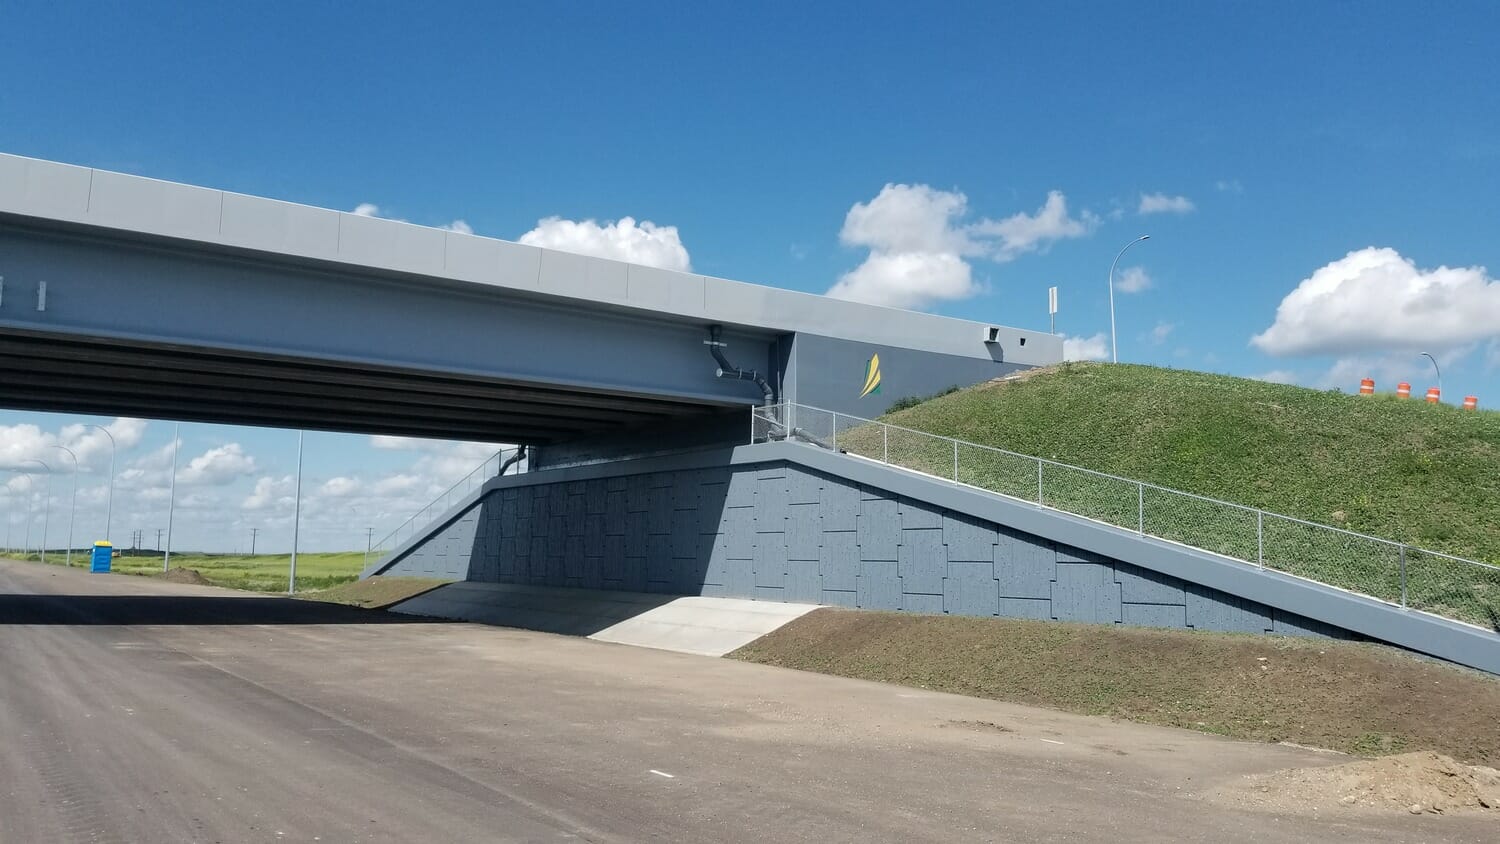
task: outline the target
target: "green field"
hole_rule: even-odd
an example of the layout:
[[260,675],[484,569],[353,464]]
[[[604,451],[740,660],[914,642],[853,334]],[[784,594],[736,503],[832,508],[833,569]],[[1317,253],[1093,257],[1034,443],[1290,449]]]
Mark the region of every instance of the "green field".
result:
[[[171,557],[171,570],[190,569],[198,573],[203,581],[213,585],[250,591],[285,592],[288,586],[290,554],[230,555],[183,553]],[[365,552],[334,552],[330,553],[298,553],[297,590],[320,590],[356,580],[365,562]],[[141,575],[161,575],[164,568],[161,556],[121,556],[114,559],[113,570],[121,573]],[[81,550],[73,554],[73,566],[88,567],[87,553]],[[47,557],[48,564],[62,564],[64,557],[60,552],[49,551]],[[37,561],[38,554],[13,557]]]
[[[1361,397],[1204,373],[1127,365],[1071,364],[1021,378],[955,391],[883,417],[892,424],[1046,459],[1485,562],[1500,564],[1500,414],[1379,397]],[[1050,506],[1256,562],[1264,552],[1266,565],[1395,601],[1402,597],[1401,549],[1269,517],[1258,523],[1257,514],[1055,466],[1044,466],[1040,497]],[[1500,624],[1500,573],[1408,550],[1405,583],[1409,605],[1489,626]],[[956,469],[953,443],[908,433],[865,427],[839,431],[839,447],[951,479]],[[958,480],[1028,500],[1038,499],[1037,463],[982,449],[959,447]]]

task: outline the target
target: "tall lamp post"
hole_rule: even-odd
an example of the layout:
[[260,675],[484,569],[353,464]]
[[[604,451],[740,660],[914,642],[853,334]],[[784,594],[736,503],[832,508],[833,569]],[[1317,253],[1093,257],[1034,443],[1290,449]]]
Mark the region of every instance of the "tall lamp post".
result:
[[40,459],[30,458],[19,462],[28,463],[36,463],[42,466],[46,472],[47,481],[44,493],[44,520],[43,531],[39,553],[40,561],[45,563],[45,550],[48,525],[50,517],[50,484],[51,470],[49,465]]
[[295,593],[296,569],[299,548],[300,514],[303,455],[305,432],[299,429],[297,459],[297,468],[294,509],[293,540],[292,550],[289,567],[289,575],[288,594]]
[[112,519],[112,504],[115,470],[116,444],[111,433],[105,427],[95,424],[85,424],[84,428],[94,428],[104,433],[111,443],[111,454],[108,489],[105,542],[110,542],[110,530]]
[[169,571],[172,542],[172,531],[175,513],[175,484],[178,454],[180,446],[180,422],[176,422],[174,426],[171,476],[169,483],[169,503],[168,526],[166,530],[167,544],[163,564],[163,572]]
[[70,514],[68,533],[68,544],[65,556],[65,566],[71,566],[71,554],[73,538],[74,519],[76,515],[77,476],[79,469],[78,461],[74,452],[66,447],[59,445],[50,446],[64,452],[73,460],[74,468],[71,491]]
[[1437,386],[1440,396],[1442,391],[1441,373],[1436,360],[1434,356],[1428,353],[1421,353],[1421,356],[1428,358],[1431,362],[1435,370],[1437,381]]
[[[26,528],[23,551],[23,559],[30,549],[30,536],[31,526],[34,521],[34,476],[30,473],[17,469],[12,471],[25,477],[27,481],[27,515]],[[7,527],[9,527],[9,516],[7,512]]]
[[1118,262],[1125,252],[1134,245],[1150,238],[1150,235],[1142,235],[1129,243],[1121,249],[1112,263],[1109,273],[1109,296],[1111,331],[1111,340],[1112,362],[1118,363],[1118,355],[1117,348],[1113,280],[1113,275]]

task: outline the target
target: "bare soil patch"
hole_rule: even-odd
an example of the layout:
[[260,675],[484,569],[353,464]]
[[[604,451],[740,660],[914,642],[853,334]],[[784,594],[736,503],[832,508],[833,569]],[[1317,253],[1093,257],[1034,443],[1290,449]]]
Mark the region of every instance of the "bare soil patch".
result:
[[373,609],[386,608],[451,582],[446,580],[426,578],[373,576],[366,579],[313,592],[299,593],[296,597]]
[[166,571],[153,575],[153,577],[169,582],[198,585],[214,585],[197,570],[190,568],[173,568]]
[[1221,788],[1207,796],[1213,800],[1286,811],[1319,811],[1333,809],[1397,811],[1413,814],[1500,810],[1500,771],[1487,767],[1466,765],[1446,756],[1428,751],[1397,755],[1327,767],[1301,768],[1245,777],[1242,782]]
[[729,655],[749,661],[1213,733],[1243,739],[1301,744],[1370,757],[1430,749],[1468,763],[1500,767],[1500,679],[1377,645],[1314,639],[1086,625],[1004,619],[818,609]]

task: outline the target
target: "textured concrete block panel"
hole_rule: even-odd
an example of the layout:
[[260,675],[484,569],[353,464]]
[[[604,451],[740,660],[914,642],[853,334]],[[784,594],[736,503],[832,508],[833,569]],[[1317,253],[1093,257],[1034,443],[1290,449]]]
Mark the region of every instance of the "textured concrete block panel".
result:
[[787,464],[756,464],[619,474],[623,462],[588,468],[608,476],[579,478],[579,470],[569,470],[567,482],[548,482],[548,470],[518,477],[525,486],[493,490],[406,550],[385,572],[522,584],[546,584],[827,604],[885,610],[1304,635],[1346,635],[1336,628],[1162,574],[891,492]]

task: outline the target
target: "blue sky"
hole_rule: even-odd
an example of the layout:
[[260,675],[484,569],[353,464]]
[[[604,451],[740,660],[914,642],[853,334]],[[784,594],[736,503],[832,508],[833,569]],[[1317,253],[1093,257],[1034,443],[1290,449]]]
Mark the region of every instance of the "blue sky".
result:
[[[374,204],[380,214],[437,226],[460,220],[483,236],[623,249],[642,260],[689,260],[694,271],[808,291],[853,294],[991,322],[1045,327],[1047,286],[1061,287],[1060,326],[1077,354],[1101,354],[1108,331],[1106,272],[1117,250],[1142,232],[1152,235],[1121,263],[1145,289],[1117,295],[1120,359],[1355,389],[1361,375],[1430,385],[1421,350],[1443,359],[1445,396],[1500,403],[1500,270],[1495,198],[1500,195],[1500,72],[1492,57],[1500,10],[1494,3],[1051,3],[1003,10],[996,4],[570,4],[290,4],[9,3],[0,38],[0,150],[342,209]],[[236,510],[261,478],[284,478],[296,454],[294,433],[184,425],[185,457],[237,444],[255,468],[202,492],[211,512],[236,512],[184,535],[194,545],[220,541],[260,517]],[[320,435],[308,476],[358,479],[366,494],[383,478],[447,471],[478,447],[375,448],[369,438]],[[40,443],[74,418],[0,412],[13,447],[31,442],[13,426],[37,424]],[[170,442],[170,426],[154,422],[143,430],[132,460]],[[627,217],[656,224],[647,236],[604,224]],[[549,217],[600,223],[590,230],[538,224]]]

